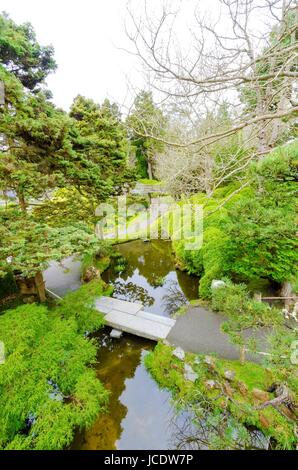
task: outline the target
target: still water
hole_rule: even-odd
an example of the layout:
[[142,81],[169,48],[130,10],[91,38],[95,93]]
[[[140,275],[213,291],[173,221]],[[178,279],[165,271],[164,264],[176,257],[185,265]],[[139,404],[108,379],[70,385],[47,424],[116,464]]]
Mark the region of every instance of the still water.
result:
[[118,275],[114,272],[113,265],[104,273],[103,279],[114,286],[114,292],[113,296],[117,298],[134,302],[139,301],[143,303],[145,310],[159,315],[168,316],[172,315],[180,306],[184,305],[190,300],[198,298],[198,278],[175,269],[175,262],[172,252],[171,243],[157,240],[146,243],[140,240],[127,243],[118,246],[117,249],[127,261],[126,269]]
[[[126,334],[119,340],[112,340],[109,336],[109,330],[107,329],[97,335],[99,345],[97,375],[111,393],[108,412],[99,416],[92,428],[77,435],[73,447],[77,449],[105,449],[115,450],[145,449],[160,450],[181,448],[187,448],[181,441],[181,434],[189,417],[186,413],[177,414],[172,404],[169,392],[161,390],[143,366],[143,357],[153,348],[155,343]],[[198,283],[197,279],[175,270],[175,262],[171,252],[171,243],[156,241],[146,243],[140,241],[134,241],[115,247],[127,259],[126,269],[120,273],[116,273],[112,266],[102,277],[114,286],[114,297],[132,301],[141,301],[148,311],[161,315],[169,316],[178,308],[189,300],[197,297]]]
[[73,448],[89,450],[127,450],[152,449],[156,450],[171,449],[176,449],[179,444],[179,429],[183,427],[188,415],[184,414],[177,415],[171,403],[170,393],[159,389],[156,383],[147,372],[143,364],[143,358],[155,344],[132,336],[126,335],[119,340],[111,340],[107,330],[98,338],[101,345],[98,357],[99,362],[97,370],[98,377],[105,385],[107,389],[111,392],[108,412],[99,416],[91,429],[76,436]]

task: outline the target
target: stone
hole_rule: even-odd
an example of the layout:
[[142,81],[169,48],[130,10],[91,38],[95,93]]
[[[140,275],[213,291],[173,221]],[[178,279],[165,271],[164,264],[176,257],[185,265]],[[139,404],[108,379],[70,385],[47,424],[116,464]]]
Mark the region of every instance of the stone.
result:
[[205,383],[206,388],[211,389],[217,388],[216,387],[216,382],[213,380],[207,380]]
[[225,381],[223,384],[224,392],[225,390],[226,395],[228,395],[228,397],[232,397],[234,391],[229,383],[230,382]]
[[246,396],[248,392],[248,388],[244,382],[240,381],[238,381],[238,388],[240,392],[243,396]]
[[218,280],[214,279],[213,281],[212,279],[211,285],[211,289],[214,289],[224,287],[226,286],[226,283],[224,281],[220,280]]
[[121,338],[121,337],[123,334],[124,333],[120,330],[114,329],[112,329],[110,333],[110,337],[113,338],[117,339]]
[[270,423],[266,416],[262,413],[260,413],[259,416],[260,422],[263,428],[267,429],[270,425]]
[[194,361],[194,364],[197,365],[201,363],[201,359],[198,357],[196,357]]
[[195,381],[198,377],[197,373],[195,373],[191,366],[189,364],[185,364],[184,369],[184,377],[187,381],[188,380],[192,382],[196,382]]
[[187,270],[186,269],[185,264],[184,266],[181,262],[177,261],[175,265],[175,269],[183,272]]
[[213,357],[209,356],[205,356],[204,360],[205,364],[207,364],[209,367],[210,368],[214,370],[216,367],[215,362]]
[[23,302],[27,304],[32,304],[36,302],[36,297],[34,296],[27,296],[23,297]]
[[252,394],[254,398],[258,401],[262,402],[266,402],[266,401],[270,400],[270,395],[268,392],[255,388],[252,390]]
[[226,370],[224,373],[225,380],[226,378],[229,381],[233,381],[235,377],[235,372],[230,370]]
[[185,358],[185,353],[183,349],[179,347],[177,347],[174,351],[173,349],[172,355],[177,358],[181,360],[184,360]]
[[86,283],[87,283],[95,279],[100,277],[100,271],[93,266],[90,266],[86,271],[82,277],[82,281]]

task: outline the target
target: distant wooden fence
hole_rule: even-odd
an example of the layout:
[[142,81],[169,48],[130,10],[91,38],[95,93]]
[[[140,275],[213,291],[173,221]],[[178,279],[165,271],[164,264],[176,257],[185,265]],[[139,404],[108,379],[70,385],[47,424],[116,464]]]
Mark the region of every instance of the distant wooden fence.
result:
[[262,293],[258,292],[254,294],[254,299],[261,302],[262,301],[274,300],[278,300],[289,301],[289,300],[298,301],[298,296],[263,296]]

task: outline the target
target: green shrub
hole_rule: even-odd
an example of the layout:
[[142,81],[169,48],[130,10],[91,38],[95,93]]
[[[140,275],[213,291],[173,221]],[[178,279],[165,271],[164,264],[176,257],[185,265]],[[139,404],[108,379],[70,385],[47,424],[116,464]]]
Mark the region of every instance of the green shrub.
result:
[[94,279],[94,280],[81,286],[78,290],[68,293],[60,302],[56,310],[65,319],[71,318],[76,320],[79,332],[83,333],[96,331],[98,329],[103,326],[104,320],[102,315],[94,307],[94,300],[104,294],[104,282],[98,279]]
[[251,164],[247,172],[250,182],[249,186],[241,190],[225,203],[225,200],[239,187],[239,183],[232,183],[216,190],[210,198],[201,193],[189,198],[192,203],[204,205],[204,222],[203,245],[199,250],[186,251],[186,244],[188,240],[174,241],[173,247],[179,262],[190,272],[201,277],[199,292],[203,298],[211,298],[210,286],[213,279],[220,279],[225,275],[235,281],[248,282],[252,280],[266,279],[272,282],[282,283],[291,279],[295,272],[298,260],[296,214],[296,181],[298,154],[298,146],[296,142],[289,146],[279,148],[259,162]]
[[48,311],[46,307],[32,304],[8,311],[0,317],[0,339],[5,345],[5,363],[0,366],[0,449],[15,449],[54,450],[63,449],[72,443],[76,428],[90,425],[107,404],[108,394],[96,376],[96,372],[90,366],[96,362],[96,347],[94,342],[84,337],[79,330],[76,315],[63,318],[54,311]]

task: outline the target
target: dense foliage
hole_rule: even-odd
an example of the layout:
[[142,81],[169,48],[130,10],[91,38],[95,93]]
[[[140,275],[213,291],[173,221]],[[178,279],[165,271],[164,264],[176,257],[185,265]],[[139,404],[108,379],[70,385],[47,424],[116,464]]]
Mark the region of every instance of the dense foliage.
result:
[[204,222],[203,245],[200,250],[185,250],[186,240],[174,242],[175,251],[184,266],[191,272],[202,276],[200,283],[200,294],[204,297],[210,296],[210,286],[212,280],[227,276],[235,280],[247,281],[262,278],[281,283],[289,280],[294,273],[297,261],[295,211],[296,203],[295,194],[298,148],[296,143],[287,146],[281,147],[257,163],[250,166],[247,177],[248,185],[229,200],[230,195],[237,189],[237,184],[232,183],[215,191],[211,199],[203,195],[192,196],[192,202],[204,205]]
[[56,69],[56,64],[53,57],[54,51],[53,46],[40,46],[36,39],[35,33],[31,24],[29,23],[18,25],[11,20],[7,14],[0,15],[0,55],[1,61],[9,71],[13,72],[25,87],[31,90],[36,90],[38,85],[42,83],[48,74]]
[[[0,369],[0,449],[63,449],[72,442],[75,430],[91,424],[95,418],[103,409],[107,402],[108,395],[90,365],[94,364],[96,357],[96,347],[94,342],[83,334],[87,330],[92,331],[102,325],[103,320],[99,313],[93,314],[91,305],[86,304],[87,296],[83,291],[81,297],[78,291],[77,298],[65,298],[58,310],[47,310],[46,306],[31,305],[21,306],[0,316],[0,339],[5,345],[5,362]],[[93,290],[98,296],[102,292],[98,284]]]
[[[4,13],[0,17],[0,84],[4,86],[4,103],[0,104],[0,187],[1,193],[0,222],[0,299],[11,301],[22,302],[15,294],[20,291],[25,302],[33,302],[31,293],[46,303],[42,272],[52,260],[60,261],[72,255],[82,257],[82,280],[88,272],[98,278],[50,306],[31,304],[4,311],[0,316],[0,342],[5,346],[5,363],[0,365],[0,449],[66,449],[72,442],[76,430],[90,425],[107,404],[108,393],[96,376],[93,366],[96,360],[96,345],[89,335],[103,326],[104,319],[94,307],[95,298],[111,293],[100,279],[100,274],[109,264],[110,256],[115,258],[115,272],[132,269],[120,255],[94,233],[97,224],[96,207],[105,201],[117,208],[116,196],[128,193],[136,177],[142,178],[141,187],[161,184],[155,180],[157,155],[162,165],[166,152],[164,140],[175,137],[197,139],[202,146],[168,146],[169,161],[162,170],[166,176],[170,166],[175,178],[168,179],[169,190],[178,200],[179,208],[188,203],[202,205],[204,209],[203,231],[191,236],[181,234],[173,216],[170,221],[178,267],[200,277],[199,296],[209,300],[213,310],[224,314],[226,319],[222,329],[240,349],[255,352],[255,342],[246,339],[246,331],[270,327],[265,365],[223,360],[186,354],[187,366],[191,366],[199,379],[194,382],[185,379],[185,365],[173,355],[170,347],[160,344],[146,359],[146,366],[160,385],[172,391],[178,406],[191,412],[195,422],[205,428],[209,448],[243,448],[253,446],[247,426],[254,426],[274,441],[276,448],[293,449],[295,444],[294,405],[298,387],[295,365],[289,353],[296,343],[297,330],[286,324],[281,311],[253,299],[245,283],[265,280],[276,287],[291,281],[297,292],[296,190],[298,151],[297,141],[274,149],[268,154],[270,147],[286,141],[296,127],[292,116],[263,122],[254,143],[246,143],[246,132],[233,132],[235,117],[227,103],[194,119],[196,128],[192,131],[174,116],[172,122],[155,103],[151,91],[142,91],[136,96],[131,112],[124,121],[117,105],[106,100],[101,104],[80,95],[75,98],[68,114],[55,106],[45,83],[46,77],[56,68],[53,46],[40,46],[30,23],[18,25]],[[281,111],[292,90],[290,83],[277,75],[269,85],[263,77],[281,71],[282,59],[272,63],[264,50],[257,63],[256,72],[259,78],[252,87],[249,73],[240,91],[244,115]],[[133,206],[128,214],[128,228],[138,227],[130,232],[130,238],[145,238],[147,214],[150,196],[128,194],[127,202]],[[254,394],[254,388],[262,388],[269,401],[274,393],[267,388],[276,382],[286,387],[288,395],[279,408],[272,406],[261,407]],[[280,53],[292,40],[287,32],[277,49]],[[284,26],[291,30],[296,16],[284,17]],[[213,279],[224,279],[224,286],[211,290]],[[188,249],[188,244],[202,241],[199,249]],[[213,141],[205,137],[213,133],[223,137]],[[116,222],[121,229],[123,215],[116,215]],[[185,102],[185,115],[195,118]],[[272,31],[272,44],[279,33],[277,29]],[[288,79],[297,67],[293,65],[287,72]],[[129,158],[135,153],[134,165],[129,166]],[[234,378],[226,379],[226,367]],[[256,160],[255,147],[262,149]],[[263,136],[266,125],[271,132]],[[6,193],[12,194],[12,201],[7,199]],[[154,281],[157,288],[161,277]]]
[[6,211],[0,212],[0,231],[2,243],[0,247],[0,274],[4,274],[8,272],[14,271],[26,277],[32,277],[38,272],[46,268],[50,260],[55,260],[59,261],[73,254],[93,252],[98,251],[103,244],[84,224],[79,224],[62,227],[53,227],[37,222],[29,215],[24,217],[22,212],[15,210]]

